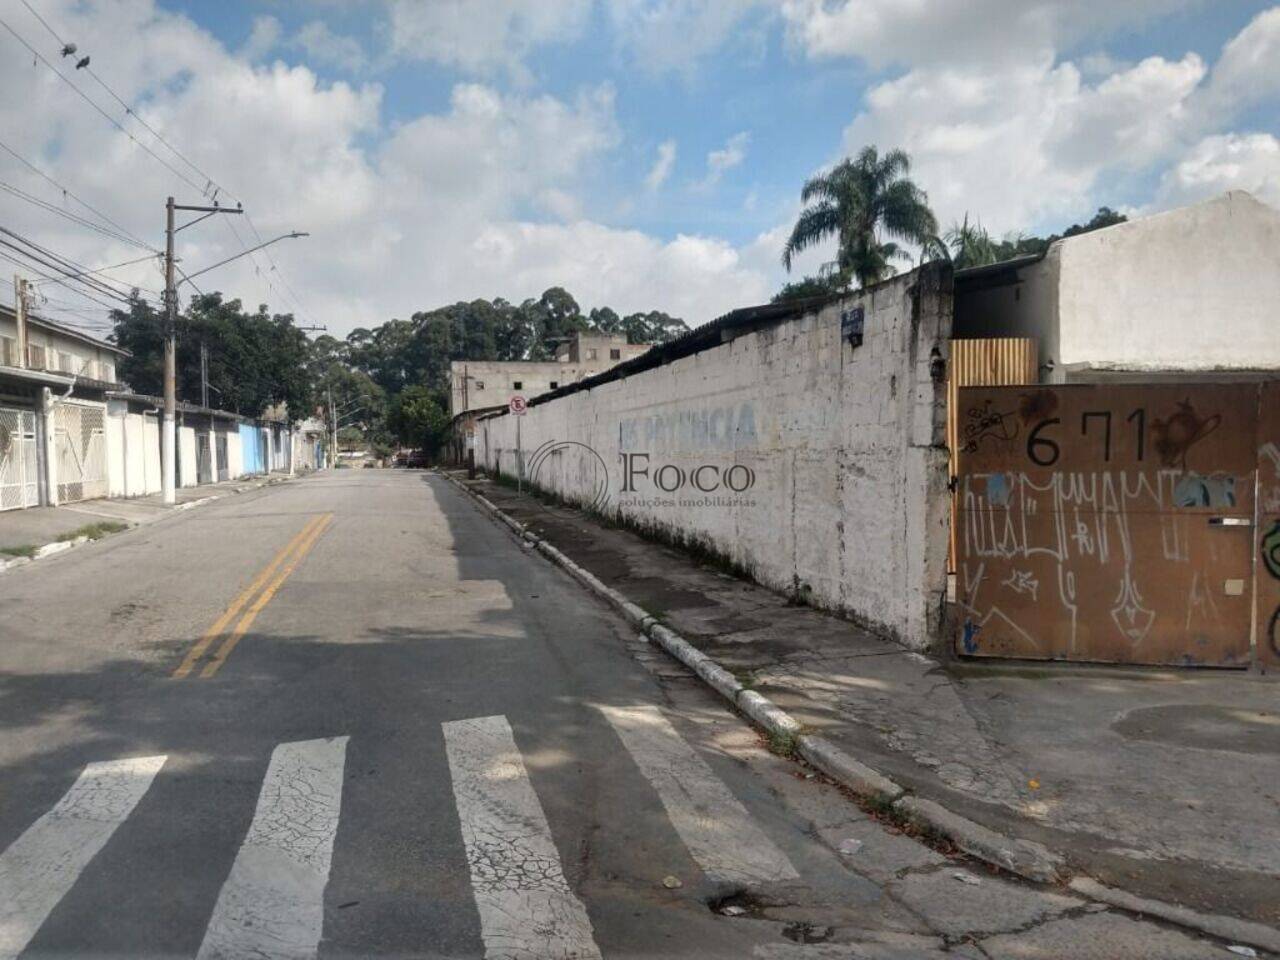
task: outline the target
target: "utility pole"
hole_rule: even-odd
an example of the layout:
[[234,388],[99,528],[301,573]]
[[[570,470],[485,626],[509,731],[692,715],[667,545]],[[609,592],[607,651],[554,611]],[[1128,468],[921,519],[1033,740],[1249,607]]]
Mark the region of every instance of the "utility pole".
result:
[[[217,214],[243,214],[242,206],[230,207],[176,204],[171,195],[166,203],[165,291],[166,325],[162,443],[162,497],[165,504],[176,503],[175,479],[176,470],[176,336],[178,294],[175,279],[174,235],[184,229]],[[196,277],[284,239],[296,239],[309,234],[295,231],[261,243],[191,274],[183,273],[183,282],[190,282]],[[175,212],[179,210],[203,214],[175,229]],[[207,407],[207,377],[202,375],[202,400]],[[207,363],[202,358],[202,372],[207,371]]]
[[20,368],[27,368],[27,310],[28,282],[15,273],[14,277],[15,299],[16,339],[17,358],[14,365]]
[[177,293],[175,284],[174,241],[175,199],[171,196],[166,201],[165,299],[166,320],[165,325],[166,334],[164,360],[163,416],[161,437],[162,455],[162,500],[164,504],[174,504],[176,500],[175,474],[176,470],[176,333]]
[[201,383],[201,405],[207,409],[209,406],[208,393],[209,389],[208,376],[208,354],[206,341],[203,338],[200,343],[200,361]]
[[336,409],[333,397],[332,387],[328,387],[328,396],[330,420],[331,444],[331,468],[336,470],[338,455],[338,430]]

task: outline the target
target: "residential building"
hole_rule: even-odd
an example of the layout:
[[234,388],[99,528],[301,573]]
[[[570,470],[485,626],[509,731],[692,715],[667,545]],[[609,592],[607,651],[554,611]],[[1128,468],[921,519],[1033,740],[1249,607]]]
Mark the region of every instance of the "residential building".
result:
[[12,309],[0,306],[0,510],[88,499],[107,495],[106,393],[116,385],[118,359],[127,352],[104,340],[34,314],[26,317],[26,356],[20,356],[16,315]]
[[604,371],[646,352],[650,344],[628,344],[625,336],[593,333],[579,333],[559,346],[554,361],[456,361],[451,364],[450,416],[456,418],[465,412],[506,406],[513,395],[532,397],[555,390]]

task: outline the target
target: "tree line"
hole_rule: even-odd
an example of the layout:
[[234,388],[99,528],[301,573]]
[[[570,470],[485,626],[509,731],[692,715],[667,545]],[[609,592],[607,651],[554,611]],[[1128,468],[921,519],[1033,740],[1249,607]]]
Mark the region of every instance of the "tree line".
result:
[[[607,306],[585,312],[564,288],[554,287],[517,305],[500,298],[460,302],[351,331],[344,339],[324,334],[310,341],[290,314],[272,314],[264,304],[254,312],[216,292],[192,297],[178,323],[177,384],[179,397],[191,403],[201,398],[201,345],[208,354],[209,405],[253,417],[284,401],[295,418],[337,409],[341,442],[370,447],[384,455],[399,445],[438,449],[448,426],[449,365],[460,360],[550,360],[559,345],[580,331],[624,335],[630,343],[662,343],[688,330],[684,321],[657,310],[621,315]],[[112,311],[113,340],[130,353],[119,363],[119,375],[137,392],[159,396],[163,387],[164,322],[161,314],[136,294],[127,309]]]

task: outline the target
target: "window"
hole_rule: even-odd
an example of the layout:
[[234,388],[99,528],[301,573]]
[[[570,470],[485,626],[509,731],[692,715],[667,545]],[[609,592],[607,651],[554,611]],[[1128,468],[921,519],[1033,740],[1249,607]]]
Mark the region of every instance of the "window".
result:
[[588,350],[588,360],[596,360],[598,357],[598,352],[596,349],[592,348]]
[[58,371],[65,373],[75,373],[75,358],[71,354],[64,352],[58,352]]
[[619,348],[610,348],[610,359],[615,360],[620,360],[621,352]]
[[101,378],[103,381],[115,383],[115,369],[113,363],[106,361],[101,361]]
[[0,337],[0,365],[11,366],[17,366],[17,360],[16,339],[8,337]]
[[483,380],[477,380],[473,382],[476,390],[483,390],[485,386]]
[[558,385],[557,381],[552,380],[550,383],[550,389],[553,390],[557,389]]
[[513,381],[512,385],[514,390],[520,390],[524,387],[522,381]]
[[35,369],[45,369],[45,347],[34,344],[28,344],[28,367]]

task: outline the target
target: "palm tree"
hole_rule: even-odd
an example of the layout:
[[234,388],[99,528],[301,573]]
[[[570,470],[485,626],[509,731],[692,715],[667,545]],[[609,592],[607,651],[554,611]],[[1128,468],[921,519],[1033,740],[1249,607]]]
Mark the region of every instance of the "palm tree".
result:
[[[955,222],[942,238],[941,251],[947,255],[935,258],[949,260],[955,269],[983,266],[995,263],[1002,259],[997,244],[977,219],[971,225],[967,212],[962,222]],[[930,243],[930,248],[937,249]]]
[[844,159],[829,172],[811,178],[803,187],[801,199],[805,205],[782,252],[782,262],[789,272],[794,255],[833,236],[839,241],[836,265],[841,284],[853,276],[863,288],[892,274],[891,260],[908,257],[900,243],[924,244],[938,233],[937,222],[927,203],[927,195],[908,178],[910,159],[903,150],[893,150],[880,157],[875,146],[868,146],[854,159]]

